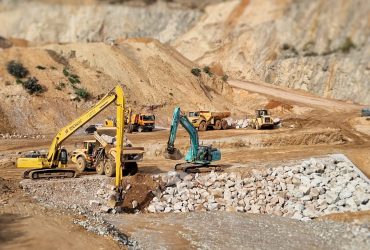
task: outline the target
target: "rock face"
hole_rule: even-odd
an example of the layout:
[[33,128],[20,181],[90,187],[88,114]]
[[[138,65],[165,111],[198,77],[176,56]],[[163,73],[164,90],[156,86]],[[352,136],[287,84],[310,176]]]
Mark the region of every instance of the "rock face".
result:
[[22,38],[34,42],[79,42],[108,41],[120,37],[150,37],[158,39],[162,42],[167,42],[172,40],[185,31],[200,16],[201,12],[195,9],[174,7],[169,6],[162,2],[148,6],[143,5],[99,4],[47,4],[36,1],[18,1],[4,1],[4,3],[0,3],[0,21],[3,25],[0,28],[0,35],[7,37],[13,37]]
[[[357,173],[352,164],[342,156],[335,155],[319,159],[312,158],[294,166],[283,166],[263,171],[253,171],[250,177],[244,178],[235,173],[212,173],[204,175],[196,174],[193,178],[174,172],[167,173],[172,178],[161,178],[167,181],[167,187],[162,194],[154,198],[148,209],[149,212],[171,212],[210,211],[232,211],[263,214],[270,214],[292,218],[305,221],[320,216],[331,213],[350,211],[361,211],[370,209],[370,183]],[[175,184],[173,179],[178,180]]]
[[370,53],[370,25],[367,21],[370,10],[370,6],[367,0],[341,1],[331,0],[305,1],[256,1],[243,0],[222,3],[206,7],[206,12],[192,29],[178,38],[173,44],[180,52],[190,59],[206,65],[221,64],[226,73],[235,78],[265,82],[309,91],[323,96],[363,103],[370,103],[369,85],[370,66],[368,60]]

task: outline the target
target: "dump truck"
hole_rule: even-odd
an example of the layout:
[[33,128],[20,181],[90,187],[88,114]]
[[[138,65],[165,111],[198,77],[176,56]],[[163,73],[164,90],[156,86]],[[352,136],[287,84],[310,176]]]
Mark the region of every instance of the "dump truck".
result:
[[[71,154],[71,161],[75,163],[78,172],[83,172],[89,169],[95,169],[96,172],[101,175],[105,175],[110,177],[115,176],[115,164],[116,150],[114,146],[115,142],[115,137],[105,134],[99,134],[102,130],[106,131],[108,128],[101,128],[93,133],[95,140],[86,140],[83,144],[83,148],[74,150]],[[121,157],[123,161],[123,176],[137,174],[138,168],[137,162],[142,161],[144,152],[144,147],[133,147],[131,142],[125,137],[124,140],[124,146],[122,149],[122,153]],[[115,131],[114,126],[110,129]]]
[[[134,131],[139,132],[148,131],[152,131],[155,127],[155,115],[153,114],[139,113],[133,113],[131,108],[128,108],[125,112],[125,131],[129,133],[131,133]],[[111,119],[106,119],[104,125],[106,127],[110,127],[115,126],[115,120]]]
[[152,131],[155,127],[155,115],[151,114],[139,113],[135,113],[137,114],[131,114],[131,116],[127,124],[130,128],[128,131],[129,132],[135,131],[139,132],[146,131]]
[[190,121],[194,127],[198,129],[200,131],[205,131],[208,129],[216,129],[214,130],[226,129],[229,127],[227,122],[225,118],[229,117],[231,113],[229,112],[221,112],[201,111],[191,111],[190,113],[189,111],[187,116]]
[[274,127],[274,123],[272,118],[269,113],[268,110],[264,109],[259,109],[257,110],[256,111],[256,116],[250,120],[251,127],[257,129],[257,130],[266,128],[271,129]]

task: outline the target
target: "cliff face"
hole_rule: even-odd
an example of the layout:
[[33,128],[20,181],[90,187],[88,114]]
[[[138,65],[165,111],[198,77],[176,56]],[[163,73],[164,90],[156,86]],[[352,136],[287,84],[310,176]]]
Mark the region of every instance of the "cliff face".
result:
[[74,4],[72,1],[66,4],[60,3],[60,1],[5,1],[0,3],[0,35],[4,37],[10,37],[21,38],[36,43],[41,43],[58,42],[62,43],[75,42],[90,42],[103,41],[110,38],[127,37],[150,37],[155,38],[163,42],[167,42],[174,39],[179,35],[186,31],[191,24],[202,14],[199,10],[187,8],[177,4],[171,5],[161,2],[147,6],[138,4],[107,4],[104,2],[80,4]]
[[211,5],[207,8],[206,12],[193,28],[172,43],[178,50],[188,58],[207,65],[214,63],[218,63],[222,65],[226,73],[236,78],[255,81],[260,81],[309,91],[323,96],[367,104],[370,104],[370,5],[367,0],[319,0],[315,1],[305,0],[301,1],[285,0],[250,1],[244,0]]

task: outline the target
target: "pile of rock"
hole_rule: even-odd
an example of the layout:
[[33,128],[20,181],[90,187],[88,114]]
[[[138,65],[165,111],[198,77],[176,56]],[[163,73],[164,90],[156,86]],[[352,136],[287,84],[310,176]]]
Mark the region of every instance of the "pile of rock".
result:
[[212,211],[216,210],[268,214],[293,218],[300,220],[308,220],[323,215],[336,212],[370,210],[370,184],[358,173],[353,165],[344,156],[334,155],[324,158],[307,160],[298,165],[290,166],[283,166],[272,169],[268,169],[261,171],[252,171],[251,177],[243,178],[238,173],[217,173],[213,172],[205,175],[185,175],[174,172],[170,172],[161,178],[167,185],[166,189],[158,196],[153,199],[147,210],[151,212],[167,212]]
[[14,134],[6,133],[4,134],[0,133],[0,139],[29,139],[27,138],[34,139],[44,139],[47,137],[44,135],[34,135],[24,134],[20,134],[12,133]]

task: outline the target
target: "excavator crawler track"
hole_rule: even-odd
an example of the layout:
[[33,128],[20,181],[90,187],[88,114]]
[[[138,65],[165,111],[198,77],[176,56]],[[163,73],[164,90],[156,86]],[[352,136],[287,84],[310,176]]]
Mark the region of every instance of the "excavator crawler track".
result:
[[72,169],[53,169],[49,168],[51,169],[31,169],[24,172],[23,177],[26,179],[42,179],[61,178],[72,178],[76,177],[76,171]]
[[187,163],[180,163],[175,165],[175,170],[178,171],[182,171],[188,173],[202,173],[214,171],[222,171],[222,169],[220,166],[208,165],[197,164]]

